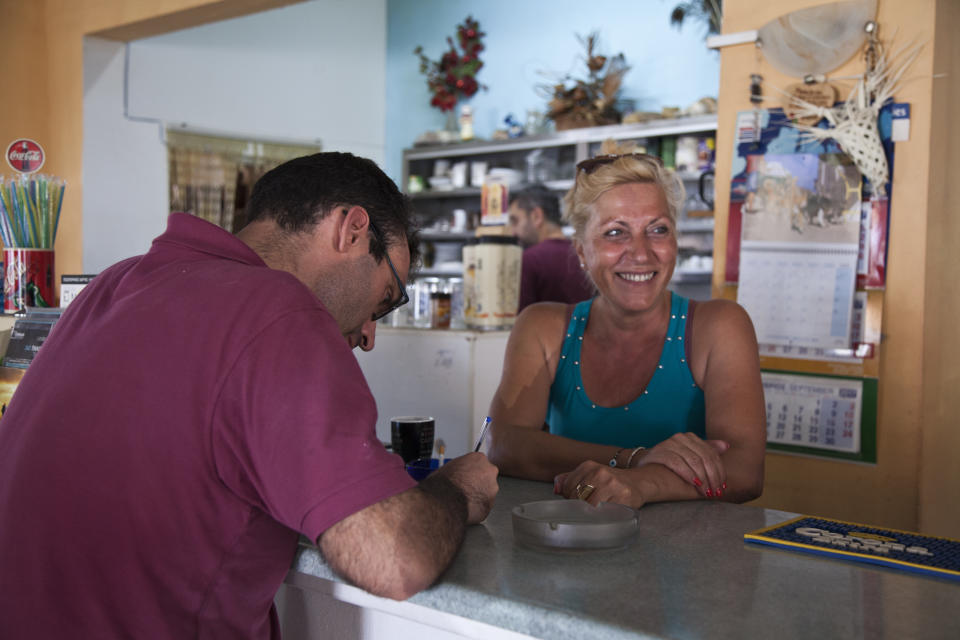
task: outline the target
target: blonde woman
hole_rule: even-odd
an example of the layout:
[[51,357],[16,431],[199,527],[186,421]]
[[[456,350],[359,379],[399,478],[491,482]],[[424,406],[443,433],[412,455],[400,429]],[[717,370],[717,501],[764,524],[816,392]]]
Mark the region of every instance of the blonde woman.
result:
[[528,307],[518,318],[508,343],[502,380],[491,406],[492,425],[489,458],[507,475],[553,482],[557,493],[597,504],[604,500],[638,507],[650,502],[703,498],[743,502],[762,493],[765,440],[765,417],[756,338],[751,321],[741,306],[725,299],[693,303],[667,290],[677,259],[676,218],[684,193],[679,179],[653,156],[626,152],[607,143],[602,155],[579,163],[574,186],[566,196],[567,219],[574,229],[574,246],[582,267],[596,288],[596,298],[578,304],[540,303]]

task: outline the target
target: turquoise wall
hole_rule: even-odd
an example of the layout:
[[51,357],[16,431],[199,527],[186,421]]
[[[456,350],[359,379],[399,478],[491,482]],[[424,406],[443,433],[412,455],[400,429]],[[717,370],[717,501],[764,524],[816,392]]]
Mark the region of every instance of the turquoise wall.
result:
[[446,48],[446,36],[454,36],[457,24],[472,14],[486,34],[479,81],[489,87],[468,101],[474,107],[476,136],[488,138],[510,112],[522,123],[528,110],[545,111],[547,100],[534,88],[565,76],[585,77],[584,50],[576,36],[598,31],[601,45],[596,52],[611,56],[622,51],[632,68],[624,78],[622,97],[635,100],[639,110],[659,111],[663,106],[685,107],[705,96],[717,96],[719,77],[719,56],[704,45],[705,27],[699,22],[688,22],[680,31],[670,25],[669,14],[679,0],[488,0],[387,0],[386,137],[384,169],[398,182],[402,173],[402,152],[424,131],[443,128],[447,116],[429,105],[430,95],[413,49],[421,44],[429,58],[437,60]]

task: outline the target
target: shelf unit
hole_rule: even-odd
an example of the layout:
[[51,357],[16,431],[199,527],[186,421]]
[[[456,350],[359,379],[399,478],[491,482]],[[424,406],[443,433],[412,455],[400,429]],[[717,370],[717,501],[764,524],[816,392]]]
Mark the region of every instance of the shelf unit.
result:
[[[716,132],[717,121],[715,114],[682,118],[659,120],[646,123],[614,125],[573,129],[535,136],[529,136],[497,141],[476,141],[443,145],[417,147],[405,150],[403,154],[403,184],[407,184],[411,167],[416,168],[416,162],[469,157],[475,160],[486,160],[485,156],[491,156],[499,160],[502,156],[520,153],[519,158],[523,159],[522,153],[537,149],[561,148],[573,150],[575,163],[590,157],[591,145],[597,146],[608,138],[618,141],[638,140],[644,138],[658,138],[691,134],[707,134]],[[519,169],[525,168],[522,162],[515,166],[511,164],[499,165]],[[572,167],[569,175],[557,177],[561,179],[571,179]],[[424,172],[419,175],[431,175],[433,172]]]
[[[467,163],[467,182],[470,178],[469,165],[474,162],[485,162],[488,169],[499,167],[518,171],[530,181],[535,179],[562,194],[572,186],[576,163],[596,154],[604,140],[636,143],[647,148],[658,148],[661,139],[687,135],[706,137],[715,135],[717,122],[715,115],[659,120],[645,123],[572,129],[549,134],[494,141],[479,141],[419,147],[404,150],[402,184],[408,185],[413,174],[424,178],[434,175],[435,162],[442,161],[451,166],[460,162]],[[465,209],[472,224],[479,220],[481,190],[478,185],[444,190],[427,190],[410,194],[419,223],[424,230],[420,235],[425,244],[455,243],[461,245],[474,236],[472,232],[450,232],[444,230],[454,209]],[[693,256],[712,259],[713,217],[689,217],[685,208],[678,218],[681,263]],[[678,268],[672,281],[683,295],[702,298],[709,297],[710,269]],[[678,172],[687,189],[687,203],[696,202],[701,172],[691,168]],[[417,272],[417,276],[442,276],[459,275],[454,272],[425,268]],[[701,201],[699,209],[707,208]],[[537,162],[531,162],[532,153]]]

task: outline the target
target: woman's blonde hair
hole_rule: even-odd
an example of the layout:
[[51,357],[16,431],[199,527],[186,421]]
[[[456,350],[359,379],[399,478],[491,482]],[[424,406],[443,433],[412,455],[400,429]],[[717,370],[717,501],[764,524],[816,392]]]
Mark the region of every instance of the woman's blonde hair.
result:
[[574,185],[564,197],[565,210],[564,219],[574,230],[574,238],[582,242],[587,223],[594,211],[593,203],[605,193],[618,185],[636,183],[649,183],[658,186],[664,194],[667,205],[667,213],[672,222],[676,221],[685,196],[683,183],[673,170],[664,168],[659,159],[636,152],[636,145],[619,145],[609,138],[604,142],[596,159],[601,160],[591,168],[583,169],[578,167]]

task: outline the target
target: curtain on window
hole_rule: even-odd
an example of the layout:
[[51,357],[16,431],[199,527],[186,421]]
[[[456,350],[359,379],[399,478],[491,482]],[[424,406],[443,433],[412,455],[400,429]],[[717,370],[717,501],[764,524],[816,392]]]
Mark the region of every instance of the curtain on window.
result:
[[170,210],[189,212],[234,233],[246,223],[244,210],[251,190],[257,179],[272,168],[292,158],[319,152],[319,146],[277,144],[167,130],[167,139],[169,166]]

